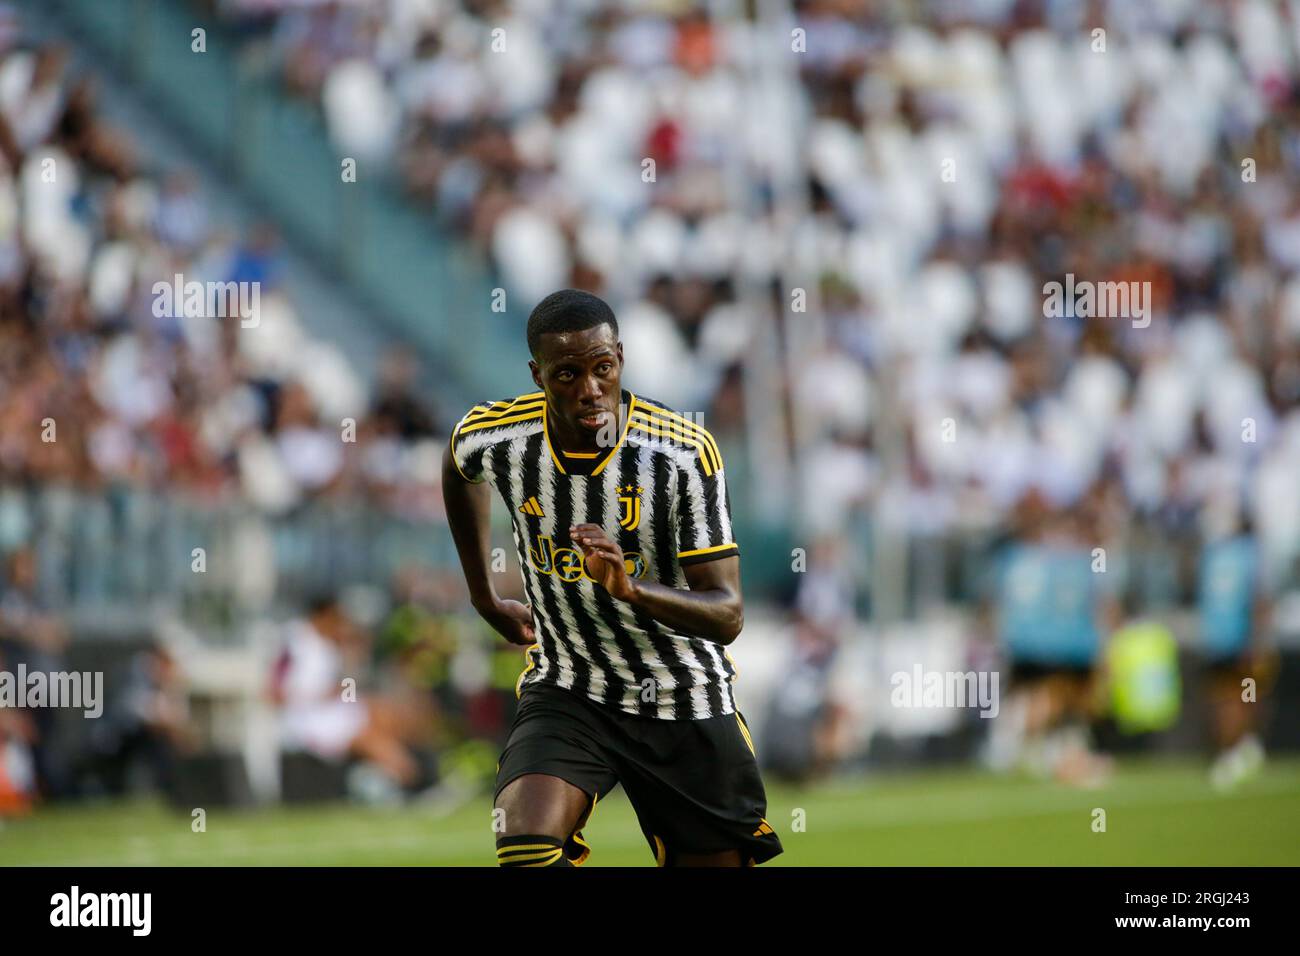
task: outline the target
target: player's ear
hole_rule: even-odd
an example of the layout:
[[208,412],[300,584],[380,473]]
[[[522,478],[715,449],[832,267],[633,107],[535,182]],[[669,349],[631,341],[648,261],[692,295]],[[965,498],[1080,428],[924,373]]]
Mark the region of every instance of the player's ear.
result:
[[620,368],[622,368],[624,364],[624,355],[623,344],[620,340],[616,346],[616,354]]
[[529,366],[533,381],[538,388],[543,388],[541,377],[539,364],[534,360],[529,360]]

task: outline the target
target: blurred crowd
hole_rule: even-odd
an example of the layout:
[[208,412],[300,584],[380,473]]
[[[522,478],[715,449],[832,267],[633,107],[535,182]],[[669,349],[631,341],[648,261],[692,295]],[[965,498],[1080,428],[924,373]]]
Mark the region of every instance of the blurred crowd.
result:
[[[1271,562],[1284,565],[1300,551],[1300,278],[1300,74],[1300,29],[1291,6],[1258,0],[1231,3],[1017,0],[897,5],[846,0],[799,0],[787,19],[712,18],[711,5],[683,0],[557,3],[217,0],[209,3],[266,46],[288,90],[319,104],[340,154],[391,167],[412,195],[490,255],[510,288],[531,302],[557,287],[576,285],[612,297],[624,322],[633,379],[650,395],[705,413],[711,428],[726,433],[745,413],[740,368],[763,316],[741,292],[756,286],[802,358],[776,387],[802,409],[810,430],[802,478],[805,523],[819,531],[843,527],[846,515],[870,506],[914,535],[1003,525],[1030,491],[1061,509],[1107,498],[1160,533],[1236,508],[1242,495],[1266,538]],[[1044,285],[1073,274],[1082,280],[1150,283],[1150,326],[1115,318],[1044,317]],[[790,311],[790,268],[807,277],[825,324]],[[792,221],[786,199],[793,188],[808,214]]]
[[[93,79],[72,69],[63,46],[23,47],[14,33],[0,54],[0,483],[99,488],[119,483],[182,492],[208,500],[244,500],[272,514],[320,497],[357,494],[398,509],[426,513],[435,506],[428,478],[437,471],[437,414],[416,394],[414,362],[402,353],[387,358],[372,395],[339,348],[308,333],[284,285],[281,243],[272,227],[263,224],[244,232],[217,223],[206,196],[190,171],[155,169],[128,133],[101,119]],[[257,317],[179,314],[185,309],[161,307],[153,285],[180,274],[185,282],[259,282],[260,308]]]
[[[1121,632],[1169,697],[1167,632],[1146,632],[1131,582],[1097,595],[1093,547],[1106,546],[1116,567],[1146,539],[1182,556],[1174,596],[1196,604],[1220,685],[1215,746],[1240,757],[1253,732],[1232,708],[1248,646],[1265,626],[1259,596],[1295,576],[1300,534],[1300,35],[1295,6],[1268,1],[980,0],[899,5],[848,0],[791,0],[791,19],[713,19],[716,3],[577,0],[192,0],[219,13],[271,62],[286,91],[318,106],[340,155],[387,169],[411,199],[488,256],[511,294],[530,303],[565,285],[592,290],[615,304],[628,353],[628,383],[734,437],[757,412],[745,400],[762,323],[771,322],[792,356],[765,387],[800,413],[798,525],[816,538],[814,568],[794,597],[786,679],[771,704],[771,759],[795,776],[823,771],[853,751],[846,701],[831,688],[841,643],[862,610],[843,535],[864,514],[913,541],[976,530],[993,536],[1000,558],[981,597],[993,607],[988,629],[1018,673],[1019,738],[1078,723],[1089,712],[1104,636]],[[417,396],[413,362],[391,356],[370,395],[338,348],[309,336],[284,285],[283,249],[270,225],[240,233],[218,225],[193,174],[153,169],[127,134],[101,120],[92,82],[70,70],[63,48],[27,48],[0,28],[0,481],[101,487],[120,482],[248,501],[274,515],[319,498],[359,494],[411,514],[436,513],[440,416]],[[389,787],[421,788],[448,775],[419,761],[421,748],[446,753],[445,721],[463,742],[499,734],[511,702],[518,655],[494,658],[464,631],[459,582],[427,575],[394,580],[391,618],[361,631],[334,599],[319,598],[287,628],[270,684],[285,744],[326,760],[347,755],[378,766]],[[262,282],[260,323],[155,314],[151,286],[178,273],[193,280]],[[1044,313],[1045,283],[1145,282],[1151,320]],[[167,653],[150,650],[135,669],[164,714],[142,724],[161,777],[186,740]],[[363,689],[356,708],[335,693],[358,654],[401,677]],[[1020,632],[1043,636],[1067,617],[1082,660],[1044,656]],[[0,711],[0,744],[38,731]],[[805,283],[809,312],[791,311],[795,280]],[[1059,607],[1060,581],[1080,596],[1066,616]],[[9,778],[32,778],[9,746]],[[469,750],[468,777],[492,761]]]

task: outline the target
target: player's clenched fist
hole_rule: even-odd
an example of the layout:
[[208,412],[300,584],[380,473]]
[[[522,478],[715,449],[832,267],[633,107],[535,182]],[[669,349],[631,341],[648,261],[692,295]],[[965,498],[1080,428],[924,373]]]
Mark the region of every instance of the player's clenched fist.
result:
[[625,557],[621,547],[598,525],[586,523],[573,526],[570,531],[570,538],[582,552],[587,573],[592,579],[606,589],[614,599],[628,601],[633,597],[635,588],[632,580],[627,573]]
[[492,607],[480,612],[483,618],[510,643],[525,646],[535,643],[536,639],[531,606],[512,600],[498,600]]

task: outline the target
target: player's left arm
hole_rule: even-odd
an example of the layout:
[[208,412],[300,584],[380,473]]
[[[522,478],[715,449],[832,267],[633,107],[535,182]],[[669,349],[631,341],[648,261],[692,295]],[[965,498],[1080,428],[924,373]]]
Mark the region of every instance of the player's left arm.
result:
[[632,577],[628,574],[622,549],[602,528],[593,524],[580,524],[571,529],[571,539],[582,551],[588,574],[615,598],[642,609],[658,622],[678,632],[725,645],[732,643],[742,630],[744,619],[739,556],[735,555],[682,567],[690,590],[684,590]]

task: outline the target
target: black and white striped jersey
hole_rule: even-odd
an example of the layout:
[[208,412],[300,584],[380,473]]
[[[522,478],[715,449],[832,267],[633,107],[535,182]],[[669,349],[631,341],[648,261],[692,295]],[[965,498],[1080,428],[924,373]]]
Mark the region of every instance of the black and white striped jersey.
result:
[[453,459],[466,481],[491,483],[510,511],[524,584],[533,612],[538,642],[531,647],[517,690],[534,683],[553,683],[629,713],[665,719],[702,719],[734,713],[734,665],[722,645],[675,631],[642,611],[616,599],[588,577],[580,551],[568,538],[571,525],[591,522],[603,528],[623,548],[630,574],[683,590],[688,587],[682,567],[739,554],[733,535],[722,457],[710,432],[663,404],[622,391],[623,430],[612,450],[591,454],[568,454],[550,440],[544,392],[475,406],[457,425],[451,439]]

